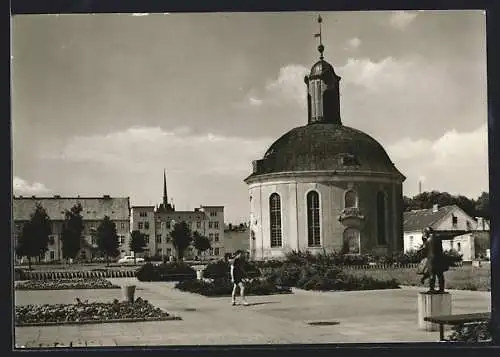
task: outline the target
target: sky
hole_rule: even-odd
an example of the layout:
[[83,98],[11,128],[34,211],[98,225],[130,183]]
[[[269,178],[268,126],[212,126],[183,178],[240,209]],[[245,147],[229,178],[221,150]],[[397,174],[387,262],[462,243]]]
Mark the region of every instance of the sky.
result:
[[[224,205],[226,222],[248,221],[249,206],[247,185],[243,181],[251,172],[251,160],[260,159],[273,142],[292,128],[307,124],[305,75],[318,58],[317,14],[309,12],[287,13],[126,14],[18,15],[12,19],[12,92],[13,186],[15,195],[122,196],[131,198],[131,205],[156,205],[162,200],[163,170],[167,171],[168,194],[179,210],[190,210],[201,205]],[[341,77],[341,113],[343,124],[364,131],[382,144],[397,167],[407,178],[403,185],[404,195],[415,196],[420,180],[423,190],[439,190],[475,198],[488,189],[486,61],[485,15],[483,11],[383,11],[377,12],[322,12],[324,55]]]

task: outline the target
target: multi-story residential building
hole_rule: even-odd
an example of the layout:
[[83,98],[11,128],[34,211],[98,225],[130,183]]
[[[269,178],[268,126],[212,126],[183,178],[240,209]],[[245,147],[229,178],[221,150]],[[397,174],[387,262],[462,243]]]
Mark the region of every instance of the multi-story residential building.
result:
[[17,245],[17,241],[22,229],[23,224],[29,220],[38,202],[45,209],[51,221],[52,227],[52,232],[49,245],[44,260],[47,261],[62,260],[62,246],[61,237],[66,210],[70,210],[75,204],[80,203],[83,209],[81,213],[84,227],[83,233],[83,245],[78,257],[85,260],[98,256],[95,233],[95,231],[106,215],[115,223],[119,239],[119,248],[122,256],[126,254],[128,250],[129,235],[130,229],[130,201],[129,197],[112,197],[108,195],[104,195],[101,197],[63,197],[56,195],[52,197],[26,197],[20,196],[14,197],[13,204],[13,213],[14,229],[13,233],[14,247]]
[[[175,224],[182,221],[186,222],[192,231],[196,231],[210,239],[212,247],[207,254],[212,257],[219,257],[224,255],[224,206],[201,206],[191,211],[176,211],[174,205],[168,202],[166,179],[164,172],[163,202],[158,206],[133,206],[131,209],[131,230],[138,230],[146,235],[147,248],[143,255],[154,256],[161,256],[168,257],[176,254],[171,239],[170,234]],[[193,258],[198,254],[191,246],[185,254],[186,258]]]
[[250,253],[250,230],[249,225],[245,223],[242,223],[238,225],[228,224],[225,228],[224,239],[225,253],[229,253],[232,254],[239,250],[241,250]]

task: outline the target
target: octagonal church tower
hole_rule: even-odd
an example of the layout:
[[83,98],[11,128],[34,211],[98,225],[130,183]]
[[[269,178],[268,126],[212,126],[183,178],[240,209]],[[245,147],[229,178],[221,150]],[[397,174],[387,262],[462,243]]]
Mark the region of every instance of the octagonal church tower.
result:
[[[291,129],[272,144],[262,159],[253,161],[253,172],[244,181],[248,184],[250,204],[250,254],[252,259],[258,260],[283,257],[288,251],[330,252],[334,251],[350,254],[386,254],[403,249],[403,209],[402,184],[405,179],[392,162],[383,147],[375,139],[361,131],[342,124],[340,113],[339,77],[331,64],[324,60],[320,26],[319,60],[314,64],[305,79],[307,90],[308,121],[306,125]],[[321,16],[317,19],[321,27]]]

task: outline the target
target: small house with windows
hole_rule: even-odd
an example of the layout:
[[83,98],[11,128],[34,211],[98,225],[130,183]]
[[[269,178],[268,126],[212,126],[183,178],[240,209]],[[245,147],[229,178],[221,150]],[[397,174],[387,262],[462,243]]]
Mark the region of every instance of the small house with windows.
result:
[[403,230],[402,223],[403,213],[402,184],[405,178],[393,164],[382,145],[369,135],[359,130],[343,125],[340,115],[339,77],[331,64],[325,61],[323,56],[324,46],[319,44],[320,57],[306,77],[304,98],[307,99],[308,117],[307,125],[297,127],[290,130],[273,143],[262,158],[253,162],[253,171],[245,180],[249,190],[250,218],[250,257],[256,260],[282,257],[290,250],[309,251],[313,253],[333,251],[355,254],[385,254],[403,250]]
[[470,216],[459,207],[455,205],[444,206],[440,207],[436,204],[431,208],[404,212],[404,219],[403,224],[404,230],[403,239],[405,252],[419,249],[422,244],[422,237],[423,231],[426,227],[430,227],[438,232],[442,232],[446,237],[442,239],[443,250],[449,250],[453,249],[462,254],[463,261],[469,261],[474,259],[476,255],[475,248],[475,234],[480,228],[476,219]]

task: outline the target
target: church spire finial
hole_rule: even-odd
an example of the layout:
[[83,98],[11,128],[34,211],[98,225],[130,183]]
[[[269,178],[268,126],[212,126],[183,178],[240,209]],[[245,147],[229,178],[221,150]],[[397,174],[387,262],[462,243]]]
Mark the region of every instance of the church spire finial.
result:
[[319,26],[319,33],[315,33],[314,37],[319,38],[319,43],[318,50],[320,53],[320,59],[322,60],[324,59],[323,54],[324,50],[324,46],[322,42],[322,28],[321,26],[322,22],[322,18],[319,14],[317,19]]
[[167,186],[166,181],[166,171],[164,168],[164,179],[163,196],[163,203],[166,208],[168,204]]

